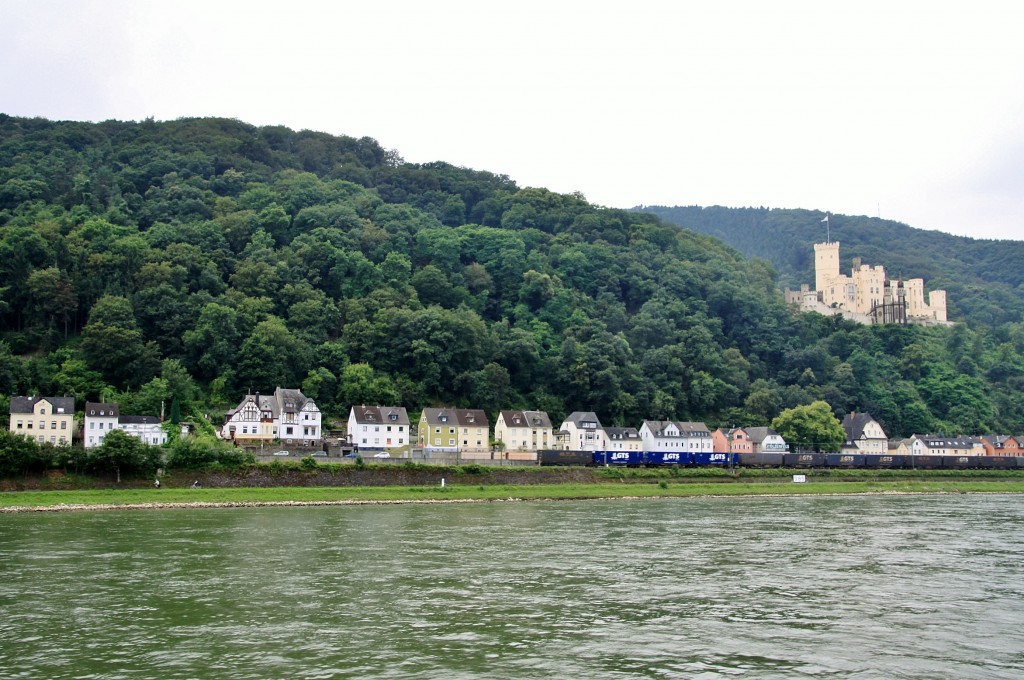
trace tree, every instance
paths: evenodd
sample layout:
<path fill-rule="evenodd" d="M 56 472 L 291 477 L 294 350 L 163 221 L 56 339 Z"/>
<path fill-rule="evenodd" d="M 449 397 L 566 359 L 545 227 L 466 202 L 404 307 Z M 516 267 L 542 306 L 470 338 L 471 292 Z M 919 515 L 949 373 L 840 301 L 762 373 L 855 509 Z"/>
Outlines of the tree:
<path fill-rule="evenodd" d="M 125 297 L 113 296 L 104 296 L 93 307 L 89 317 L 89 322 L 83 330 L 81 349 L 90 366 L 102 372 L 107 379 L 117 385 L 139 385 L 151 378 L 159 368 L 158 351 L 154 342 L 145 340 L 135 320 L 130 302 Z"/>
<path fill-rule="evenodd" d="M 790 444 L 798 449 L 831 452 L 838 452 L 845 439 L 845 432 L 839 420 L 835 417 L 829 404 L 823 401 L 816 401 L 810 404 L 787 409 L 772 421 L 772 428 Z"/>
<path fill-rule="evenodd" d="M 91 451 L 89 459 L 90 468 L 97 471 L 111 471 L 116 473 L 119 484 L 122 472 L 129 474 L 136 473 L 150 473 L 156 470 L 160 463 L 160 454 L 158 448 L 147 445 L 139 439 L 118 429 L 114 429 L 106 434 L 102 444 Z"/>

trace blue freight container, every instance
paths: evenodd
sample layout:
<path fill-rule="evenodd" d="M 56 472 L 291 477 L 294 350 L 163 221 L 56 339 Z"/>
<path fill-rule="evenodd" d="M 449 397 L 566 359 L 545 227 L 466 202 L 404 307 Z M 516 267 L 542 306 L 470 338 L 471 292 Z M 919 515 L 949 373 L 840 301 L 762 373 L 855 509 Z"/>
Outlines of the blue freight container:
<path fill-rule="evenodd" d="M 691 454 L 684 452 L 675 452 L 654 451 L 650 452 L 644 452 L 644 456 L 645 464 L 649 466 L 683 466 L 691 464 Z"/>
<path fill-rule="evenodd" d="M 643 451 L 599 451 L 594 453 L 593 458 L 595 465 L 621 466 L 639 466 L 643 464 Z"/>
<path fill-rule="evenodd" d="M 727 466 L 736 463 L 735 454 L 708 452 L 695 452 L 691 454 L 693 465 L 702 466 Z"/>

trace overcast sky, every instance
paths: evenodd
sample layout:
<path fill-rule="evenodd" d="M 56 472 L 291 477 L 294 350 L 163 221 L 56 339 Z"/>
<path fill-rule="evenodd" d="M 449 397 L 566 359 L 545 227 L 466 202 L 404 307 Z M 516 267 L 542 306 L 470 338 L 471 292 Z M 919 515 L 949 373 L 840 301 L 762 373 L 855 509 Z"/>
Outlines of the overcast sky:
<path fill-rule="evenodd" d="M 702 2 L 414 1 L 319 2 L 84 0 L 0 0 L 0 113 L 87 121 L 214 116 L 376 139 L 411 162 L 441 161 L 510 176 L 518 185 L 582 192 L 592 203 L 612 207 L 643 205 L 709 205 L 802 208 L 899 220 L 915 227 L 978 237 L 1024 239 L 1024 5 L 1014 2 L 728 2 Z"/>

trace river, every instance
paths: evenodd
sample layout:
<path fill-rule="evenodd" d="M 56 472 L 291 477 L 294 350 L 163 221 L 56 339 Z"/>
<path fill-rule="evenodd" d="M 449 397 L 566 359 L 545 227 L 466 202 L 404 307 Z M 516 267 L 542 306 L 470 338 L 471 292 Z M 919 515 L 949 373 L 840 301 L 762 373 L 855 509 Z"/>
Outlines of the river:
<path fill-rule="evenodd" d="M 930 495 L 908 496 L 668 499 L 423 505 L 97 511 L 0 515 L 0 678 L 802 678 L 1019 678 L 1024 676 L 1024 496 Z"/>

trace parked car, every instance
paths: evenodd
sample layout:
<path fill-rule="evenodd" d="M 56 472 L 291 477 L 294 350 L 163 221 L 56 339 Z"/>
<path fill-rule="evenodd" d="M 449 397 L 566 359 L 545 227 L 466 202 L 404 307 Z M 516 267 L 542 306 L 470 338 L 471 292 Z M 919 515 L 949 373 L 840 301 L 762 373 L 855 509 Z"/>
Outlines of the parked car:
<path fill-rule="evenodd" d="M 383 459 L 390 458 L 390 454 L 387 452 L 381 452 L 374 454 L 373 458 Z"/>
<path fill-rule="evenodd" d="M 288 456 L 291 454 L 287 451 L 283 450 L 272 453 L 275 456 Z"/>
<path fill-rule="evenodd" d="M 314 456 L 319 457 L 328 456 L 327 452 L 323 451 L 315 451 L 310 455 Z"/>

